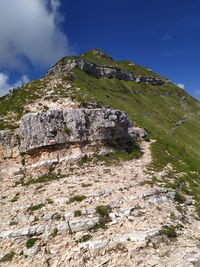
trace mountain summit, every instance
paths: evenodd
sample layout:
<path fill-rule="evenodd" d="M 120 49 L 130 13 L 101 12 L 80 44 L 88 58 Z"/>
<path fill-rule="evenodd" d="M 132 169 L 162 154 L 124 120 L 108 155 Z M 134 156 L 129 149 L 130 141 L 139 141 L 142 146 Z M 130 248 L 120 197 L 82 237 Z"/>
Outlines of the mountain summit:
<path fill-rule="evenodd" d="M 93 49 L 79 56 L 67 56 L 56 62 L 42 79 L 33 81 L 11 91 L 0 99 L 0 149 L 1 209 L 1 222 L 0 239 L 2 239 L 0 263 L 15 266 L 103 266 L 198 266 L 200 261 L 199 242 L 199 221 L 198 217 L 200 210 L 200 103 L 174 84 L 168 79 L 146 68 L 127 60 L 115 60 L 100 49 Z M 189 248 L 184 249 L 189 242 Z"/>

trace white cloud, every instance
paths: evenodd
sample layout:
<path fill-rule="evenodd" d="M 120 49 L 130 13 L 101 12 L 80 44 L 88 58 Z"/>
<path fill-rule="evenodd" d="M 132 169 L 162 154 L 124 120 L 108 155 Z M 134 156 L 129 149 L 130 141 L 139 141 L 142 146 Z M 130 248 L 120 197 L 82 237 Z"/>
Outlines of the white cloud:
<path fill-rule="evenodd" d="M 21 86 L 23 84 L 28 82 L 29 80 L 27 76 L 28 75 L 24 75 L 20 78 L 21 79 L 17 81 L 13 84 L 9 82 L 9 76 L 1 72 L 0 75 L 0 96 L 2 96 L 8 92 L 8 90 L 13 88 Z"/>
<path fill-rule="evenodd" d="M 16 68 L 24 66 L 27 60 L 36 66 L 47 67 L 56 62 L 59 58 L 72 52 L 66 34 L 59 28 L 60 24 L 63 20 L 63 18 L 59 11 L 60 4 L 60 0 L 14 0 L 0 0 L 0 68 Z"/>
<path fill-rule="evenodd" d="M 196 89 L 198 90 L 195 90 L 195 95 L 199 100 L 200 98 L 200 89 Z"/>
<path fill-rule="evenodd" d="M 178 83 L 177 86 L 182 89 L 185 89 L 185 85 L 181 83 Z"/>

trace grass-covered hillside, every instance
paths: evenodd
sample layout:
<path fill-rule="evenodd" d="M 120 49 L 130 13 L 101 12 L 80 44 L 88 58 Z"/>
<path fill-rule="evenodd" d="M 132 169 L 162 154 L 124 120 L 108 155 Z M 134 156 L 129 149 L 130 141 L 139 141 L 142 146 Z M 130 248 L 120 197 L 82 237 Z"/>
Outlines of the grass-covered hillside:
<path fill-rule="evenodd" d="M 152 145 L 153 163 L 151 167 L 157 170 L 161 170 L 170 163 L 174 168 L 175 171 L 171 171 L 165 179 L 165 185 L 174 187 L 181 191 L 184 191 L 195 196 L 200 204 L 200 103 L 189 95 L 183 90 L 169 82 L 163 85 L 152 85 L 130 81 L 125 81 L 114 79 L 98 79 L 93 77 L 78 69 L 73 69 L 69 78 L 74 90 L 68 92 L 61 87 L 57 92 L 58 97 L 71 96 L 80 102 L 83 106 L 90 102 L 95 102 L 101 105 L 107 106 L 122 110 L 126 112 L 131 120 L 138 126 L 146 128 L 150 133 L 150 138 L 157 140 Z M 18 118 L 25 112 L 24 107 L 27 102 L 31 102 L 41 97 L 46 82 L 55 78 L 51 76 L 41 81 L 32 82 L 18 90 L 14 94 L 0 99 L 0 127 L 4 130 L 6 122 L 2 120 L 3 116 L 15 116 Z M 114 61 L 109 57 L 96 55 L 93 50 L 79 56 L 98 65 L 112 66 L 133 72 L 137 76 L 141 75 L 151 77 L 162 77 L 145 68 L 127 61 Z M 62 82 L 66 82 L 68 76 L 64 76 Z"/>

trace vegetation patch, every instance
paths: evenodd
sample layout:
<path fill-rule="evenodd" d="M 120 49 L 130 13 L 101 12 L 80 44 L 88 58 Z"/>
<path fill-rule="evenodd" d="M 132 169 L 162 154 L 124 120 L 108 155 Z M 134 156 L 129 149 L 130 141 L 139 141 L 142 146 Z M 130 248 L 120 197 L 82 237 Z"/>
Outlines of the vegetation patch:
<path fill-rule="evenodd" d="M 97 206 L 95 210 L 96 210 L 96 212 L 99 216 L 99 221 L 93 229 L 103 228 L 104 229 L 106 228 L 106 224 L 111 221 L 110 217 L 109 216 L 109 212 L 111 212 L 111 207 L 108 205 L 100 205 L 102 206 Z"/>
<path fill-rule="evenodd" d="M 76 241 L 78 243 L 86 242 L 90 240 L 92 237 L 92 235 L 88 234 L 86 235 L 85 235 Z"/>
<path fill-rule="evenodd" d="M 1 258 L 0 262 L 11 262 L 13 259 L 15 255 L 15 252 L 13 251 L 10 252 L 4 255 L 2 259 Z"/>
<path fill-rule="evenodd" d="M 85 198 L 86 200 L 86 196 L 84 195 L 76 195 L 74 196 L 69 199 L 69 203 L 76 202 L 80 202 L 84 200 Z"/>
<path fill-rule="evenodd" d="M 27 250 L 28 249 L 33 247 L 38 239 L 36 238 L 31 238 L 27 240 L 26 245 Z"/>
<path fill-rule="evenodd" d="M 57 175 L 52 173 L 50 174 L 46 174 L 41 176 L 36 179 L 29 179 L 28 181 L 23 183 L 22 185 L 27 186 L 32 185 L 30 184 L 44 183 L 53 181 L 61 179 L 67 176 L 65 175 Z"/>
<path fill-rule="evenodd" d="M 42 208 L 46 205 L 42 203 L 41 204 L 33 205 L 32 205 L 26 210 L 29 211 L 33 212 Z"/>
<path fill-rule="evenodd" d="M 183 204 L 186 200 L 186 199 L 181 193 L 177 192 L 176 191 L 175 198 L 174 197 L 175 201 L 179 203 L 179 204 Z"/>
<path fill-rule="evenodd" d="M 64 131 L 65 133 L 69 135 L 71 134 L 72 130 L 70 128 L 66 127 L 65 126 Z"/>
<path fill-rule="evenodd" d="M 165 227 L 164 225 L 160 231 L 160 234 L 163 235 L 167 236 L 169 238 L 176 238 L 177 236 L 176 230 L 174 226 L 169 226 L 165 225 Z"/>
<path fill-rule="evenodd" d="M 82 214 L 81 210 L 75 210 L 74 213 L 74 217 L 80 217 Z"/>

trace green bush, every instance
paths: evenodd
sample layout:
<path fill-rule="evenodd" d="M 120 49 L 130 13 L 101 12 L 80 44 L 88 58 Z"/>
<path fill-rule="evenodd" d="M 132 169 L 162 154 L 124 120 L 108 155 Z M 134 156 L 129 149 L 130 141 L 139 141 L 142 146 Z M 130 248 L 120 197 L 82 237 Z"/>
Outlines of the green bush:
<path fill-rule="evenodd" d="M 29 239 L 28 239 L 26 243 L 26 246 L 29 250 L 29 248 L 33 247 L 38 239 L 36 238 L 31 238 Z"/>

